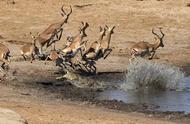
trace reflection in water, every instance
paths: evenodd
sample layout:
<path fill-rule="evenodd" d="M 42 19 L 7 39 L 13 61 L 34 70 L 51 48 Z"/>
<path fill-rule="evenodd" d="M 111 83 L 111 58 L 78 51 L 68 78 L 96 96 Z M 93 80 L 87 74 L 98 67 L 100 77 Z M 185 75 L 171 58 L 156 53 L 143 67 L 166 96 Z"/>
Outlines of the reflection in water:
<path fill-rule="evenodd" d="M 135 103 L 139 104 L 144 103 L 152 105 L 161 106 L 155 110 L 164 111 L 183 111 L 187 113 L 190 113 L 190 77 L 187 78 L 185 78 L 183 83 L 180 85 L 183 87 L 182 89 L 186 88 L 185 89 L 184 91 L 165 91 L 147 90 L 149 89 L 134 91 L 135 90 L 131 91 L 114 90 L 107 90 L 99 94 L 99 95 L 98 99 L 103 100 L 116 100 L 120 101 L 120 100 L 126 103 Z"/>

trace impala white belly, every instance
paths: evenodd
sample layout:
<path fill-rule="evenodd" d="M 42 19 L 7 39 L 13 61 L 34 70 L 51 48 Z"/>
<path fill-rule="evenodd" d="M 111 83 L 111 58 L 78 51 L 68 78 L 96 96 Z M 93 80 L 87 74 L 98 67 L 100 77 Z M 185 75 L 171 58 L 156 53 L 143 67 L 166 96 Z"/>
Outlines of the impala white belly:
<path fill-rule="evenodd" d="M 139 56 L 143 56 L 149 53 L 149 50 L 147 49 L 141 49 L 133 48 L 131 51 L 131 55 Z"/>
<path fill-rule="evenodd" d="M 22 50 L 21 53 L 23 55 L 30 56 L 31 54 L 30 50 L 29 52 L 25 52 L 25 54 Z"/>

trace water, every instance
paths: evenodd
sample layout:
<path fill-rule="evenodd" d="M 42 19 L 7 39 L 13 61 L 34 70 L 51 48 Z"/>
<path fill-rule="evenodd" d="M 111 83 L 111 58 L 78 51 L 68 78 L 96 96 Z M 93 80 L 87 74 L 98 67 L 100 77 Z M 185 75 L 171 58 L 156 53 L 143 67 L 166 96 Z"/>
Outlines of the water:
<path fill-rule="evenodd" d="M 144 104 L 160 106 L 157 108 L 155 108 L 155 110 L 162 111 L 183 111 L 186 113 L 190 113 L 190 77 L 187 77 L 183 79 L 183 83 L 180 83 L 180 87 L 178 90 L 168 91 L 160 91 L 144 89 L 142 90 L 134 90 L 126 91 L 118 89 L 105 90 L 105 91 L 100 93 L 98 97 L 99 100 L 115 100 L 122 101 L 126 103 Z"/>
<path fill-rule="evenodd" d="M 144 88 L 148 88 L 148 87 L 152 89 L 152 88 L 159 89 L 175 89 L 179 86 L 181 81 L 185 76 L 184 72 L 178 67 L 166 64 L 150 61 L 140 58 L 138 58 L 127 66 L 127 70 L 125 82 L 122 84 L 121 88 L 125 90 L 134 89 Z"/>

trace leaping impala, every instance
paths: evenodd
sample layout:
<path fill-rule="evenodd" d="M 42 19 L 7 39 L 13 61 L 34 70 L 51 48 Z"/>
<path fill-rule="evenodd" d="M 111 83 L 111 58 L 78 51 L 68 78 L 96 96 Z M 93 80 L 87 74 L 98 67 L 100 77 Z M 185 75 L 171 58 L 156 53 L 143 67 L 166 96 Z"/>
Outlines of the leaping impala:
<path fill-rule="evenodd" d="M 72 12 L 72 8 L 70 5 L 70 12 L 68 13 L 65 12 L 63 8 L 63 5 L 61 8 L 61 14 L 63 17 L 63 19 L 58 22 L 52 24 L 46 29 L 41 33 L 38 36 L 35 40 L 36 41 L 36 45 L 39 49 L 39 51 L 40 55 L 44 54 L 42 52 L 42 48 L 46 43 L 46 48 L 50 46 L 53 43 L 54 39 L 51 43 L 52 37 L 53 35 L 57 35 L 58 39 L 60 40 L 62 35 L 62 31 L 63 31 L 62 27 L 66 22 L 67 24 L 68 19 Z M 59 33 L 59 37 L 58 35 Z"/>
<path fill-rule="evenodd" d="M 84 55 L 82 55 L 84 60 L 96 60 L 97 59 L 97 55 L 100 49 L 100 43 L 105 35 L 106 29 L 101 27 L 100 25 L 100 32 L 98 40 L 93 42 L 90 46 L 87 51 L 85 51 Z"/>
<path fill-rule="evenodd" d="M 98 56 L 100 57 L 104 57 L 102 58 L 106 59 L 108 55 L 112 52 L 112 48 L 111 50 L 110 45 L 111 37 L 114 32 L 113 31 L 115 27 L 116 26 L 110 27 L 109 27 L 106 25 L 107 34 L 106 39 L 101 40 L 100 45 L 100 51 Z"/>
<path fill-rule="evenodd" d="M 159 47 L 164 47 L 163 40 L 164 36 L 165 36 L 163 32 L 162 33 L 162 28 L 159 28 L 159 30 L 162 35 L 163 36 L 159 36 L 156 32 L 155 34 L 154 29 L 152 29 L 152 33 L 155 35 L 154 40 L 155 38 L 155 43 L 153 44 L 151 44 L 147 42 L 142 41 L 137 43 L 132 46 L 130 51 L 131 53 L 131 58 L 129 59 L 130 61 L 136 57 L 138 56 L 143 57 L 145 57 L 147 54 L 149 57 L 149 59 L 153 59 L 154 56 L 156 51 Z"/>
<path fill-rule="evenodd" d="M 86 50 L 85 45 L 87 41 L 83 41 L 83 38 L 88 36 L 86 35 L 85 31 L 87 27 L 88 29 L 89 25 L 86 21 L 86 23 L 82 22 L 80 23 L 82 23 L 82 27 L 79 28 L 79 34 L 74 37 L 73 36 L 73 40 L 67 47 L 62 50 L 63 56 L 66 60 L 68 62 L 69 62 L 71 67 L 74 68 L 73 65 L 72 60 L 73 60 L 75 56 L 79 51 L 82 52 L 81 50 L 83 46 Z"/>
<path fill-rule="evenodd" d="M 1 43 L 0 44 L 0 61 L 3 62 L 1 66 L 2 69 L 5 70 L 5 64 L 9 65 L 10 61 L 9 59 L 10 55 L 10 51 L 8 47 Z"/>
<path fill-rule="evenodd" d="M 72 57 L 76 56 L 75 55 L 80 49 L 84 44 L 85 43 L 87 42 L 82 40 L 84 39 L 82 38 L 87 37 L 86 33 L 85 32 L 86 28 L 89 27 L 89 24 L 86 22 L 87 23 L 81 22 L 82 24 L 82 28 L 79 29 L 79 34 L 74 37 L 72 42 L 67 46 L 62 51 L 64 55 L 64 56 L 68 56 L 72 58 Z"/>
<path fill-rule="evenodd" d="M 98 56 L 97 56 L 99 52 L 100 48 L 100 43 L 105 35 L 106 29 L 101 27 L 100 25 L 100 31 L 98 40 L 93 42 L 88 49 L 83 55 L 81 52 L 82 60 L 83 60 L 86 62 L 83 64 L 88 72 L 96 72 L 96 68 L 95 64 L 96 64 L 95 62 L 98 58 Z"/>
<path fill-rule="evenodd" d="M 83 59 L 86 63 L 84 64 L 86 68 L 89 72 L 94 72 L 92 73 L 96 72 L 95 61 L 96 61 L 101 58 L 103 57 L 105 60 L 107 56 L 111 53 L 112 49 L 110 49 L 109 44 L 110 46 L 111 36 L 114 33 L 113 30 L 115 27 L 116 26 L 110 27 L 109 28 L 106 24 L 106 29 L 105 29 L 100 32 L 99 43 L 97 41 L 96 44 L 93 46 L 96 46 L 94 50 L 94 51 L 96 50 L 97 52 L 93 52 L 93 50 L 90 52 L 87 51 L 87 53 L 83 55 Z M 106 30 L 108 31 L 107 34 L 107 35 L 106 39 L 103 39 Z"/>

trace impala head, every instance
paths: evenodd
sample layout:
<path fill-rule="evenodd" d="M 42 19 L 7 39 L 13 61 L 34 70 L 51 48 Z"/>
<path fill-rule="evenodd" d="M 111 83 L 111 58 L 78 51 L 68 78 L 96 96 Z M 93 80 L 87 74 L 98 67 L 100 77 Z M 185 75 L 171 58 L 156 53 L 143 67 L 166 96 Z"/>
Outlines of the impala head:
<path fill-rule="evenodd" d="M 34 36 L 30 31 L 31 38 L 33 39 L 32 46 L 33 44 L 35 54 L 40 54 L 39 51 L 39 49 L 36 45 L 36 38 L 38 37 L 38 33 Z"/>
<path fill-rule="evenodd" d="M 36 40 L 38 36 L 38 32 L 36 35 L 33 35 L 30 31 L 30 35 L 33 41 L 32 40 L 32 44 L 34 45 L 35 48 L 36 46 Z"/>
<path fill-rule="evenodd" d="M 159 40 L 160 42 L 159 46 L 162 47 L 164 47 L 163 40 L 164 36 L 165 36 L 163 32 L 162 33 L 162 28 L 159 28 L 160 32 L 162 35 L 163 36 L 159 36 L 156 32 L 155 34 L 154 29 L 152 29 L 152 32 L 155 36 L 155 40 Z"/>
<path fill-rule="evenodd" d="M 108 27 L 107 25 L 105 26 L 107 31 L 108 31 L 109 34 L 113 34 L 114 33 L 113 29 L 114 31 L 115 26 L 111 27 Z"/>
<path fill-rule="evenodd" d="M 64 18 L 64 22 L 67 23 L 68 19 L 72 12 L 72 7 L 70 5 L 70 12 L 68 13 L 67 14 L 63 8 L 63 5 L 61 8 L 61 14 Z"/>
<path fill-rule="evenodd" d="M 32 32 L 30 32 L 30 35 L 33 40 L 37 40 L 35 39 L 37 38 L 39 33 L 38 33 L 35 35 L 32 34 Z"/>
<path fill-rule="evenodd" d="M 84 37 L 87 37 L 87 34 L 85 32 L 86 28 L 90 27 L 89 26 L 89 24 L 87 22 L 83 23 L 85 22 L 81 22 L 82 26 L 80 27 L 79 28 L 80 35 Z"/>

